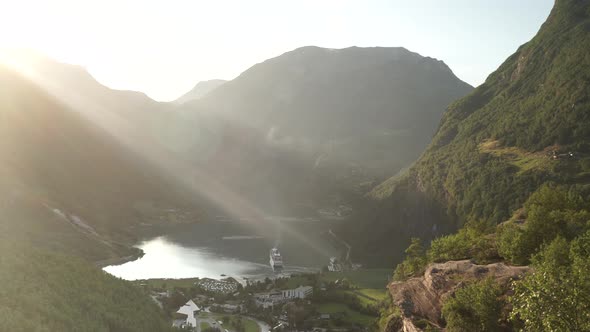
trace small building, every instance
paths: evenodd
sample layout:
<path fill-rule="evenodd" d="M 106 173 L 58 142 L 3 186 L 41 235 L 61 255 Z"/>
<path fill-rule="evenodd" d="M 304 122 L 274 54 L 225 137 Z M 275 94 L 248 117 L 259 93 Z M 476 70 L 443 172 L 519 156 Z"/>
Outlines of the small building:
<path fill-rule="evenodd" d="M 343 269 L 342 265 L 336 257 L 331 257 L 328 266 L 328 271 L 333 272 L 341 272 Z"/>
<path fill-rule="evenodd" d="M 262 307 L 265 309 L 285 302 L 286 300 L 282 292 L 278 291 L 273 291 L 275 292 L 262 293 L 258 293 L 254 294 L 254 298 L 257 305 L 257 306 Z"/>
<path fill-rule="evenodd" d="M 185 320 L 184 324 L 187 326 L 196 327 L 196 321 L 195 314 L 199 312 L 200 308 L 191 300 L 189 300 L 185 305 L 179 308 L 179 310 L 175 313 L 182 315 L 186 315 L 187 317 Z"/>
<path fill-rule="evenodd" d="M 219 306 L 225 313 L 237 313 L 240 311 L 240 307 L 239 305 L 231 304 L 224 304 Z"/>
<path fill-rule="evenodd" d="M 301 286 L 299 287 L 294 289 L 284 290 L 282 292 L 283 297 L 286 299 L 293 299 L 297 298 L 302 299 L 306 298 L 312 294 L 314 289 L 310 286 Z"/>

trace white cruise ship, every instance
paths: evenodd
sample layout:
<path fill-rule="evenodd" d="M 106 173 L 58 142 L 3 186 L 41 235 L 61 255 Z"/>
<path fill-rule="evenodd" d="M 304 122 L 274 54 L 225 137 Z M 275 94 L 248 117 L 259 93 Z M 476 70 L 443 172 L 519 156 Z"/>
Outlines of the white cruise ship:
<path fill-rule="evenodd" d="M 278 249 L 273 247 L 270 251 L 270 265 L 273 269 L 274 272 L 281 272 L 283 269 L 283 264 L 282 257 Z"/>

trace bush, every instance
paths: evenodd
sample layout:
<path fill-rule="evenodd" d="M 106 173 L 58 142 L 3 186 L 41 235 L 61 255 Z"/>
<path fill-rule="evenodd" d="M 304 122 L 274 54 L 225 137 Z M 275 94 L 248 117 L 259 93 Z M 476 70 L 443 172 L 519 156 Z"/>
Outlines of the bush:
<path fill-rule="evenodd" d="M 493 279 L 489 278 L 482 281 L 476 282 L 456 291 L 453 297 L 449 298 L 444 305 L 442 309 L 443 316 L 447 323 L 447 331 L 463 331 L 467 332 L 476 331 L 498 331 L 500 328 L 499 322 L 501 315 L 502 301 L 498 299 L 502 292 L 498 284 Z"/>
<path fill-rule="evenodd" d="M 395 268 L 393 279 L 397 281 L 405 280 L 410 277 L 415 276 L 424 271 L 425 266 L 428 262 L 425 251 L 424 247 L 423 247 L 419 238 L 412 238 L 410 246 L 405 250 L 406 256 L 405 260 L 401 263 L 397 265 L 396 270 Z"/>
<path fill-rule="evenodd" d="M 428 252 L 428 257 L 430 261 L 441 262 L 452 260 L 457 260 L 473 258 L 479 263 L 487 263 L 498 258 L 498 255 L 494 239 L 488 236 L 494 232 L 494 226 L 487 222 L 479 221 L 481 222 L 469 222 L 456 234 L 444 236 L 436 239 L 432 241 L 431 246 Z"/>
<path fill-rule="evenodd" d="M 590 267 L 590 231 L 569 243 L 562 237 L 558 237 L 533 257 L 534 272 L 522 280 L 514 284 L 514 295 L 510 300 L 514 308 L 510 317 L 515 321 L 521 321 L 527 331 L 590 331 L 590 303 L 588 299 L 590 295 L 590 278 L 588 274 Z"/>
<path fill-rule="evenodd" d="M 498 226 L 498 251 L 499 255 L 514 264 L 519 265 L 526 265 L 529 260 L 529 253 L 531 250 L 525 247 L 524 238 L 524 231 L 522 227 L 513 223 L 510 223 L 503 225 Z"/>
<path fill-rule="evenodd" d="M 516 264 L 527 264 L 532 256 L 545 244 L 549 243 L 559 236 L 563 237 L 568 240 L 572 240 L 575 236 L 584 232 L 588 227 L 590 216 L 587 204 L 582 197 L 580 191 L 574 187 L 569 189 L 562 186 L 545 185 L 531 195 L 525 204 L 526 221 L 523 227 L 513 224 L 503 225 L 499 230 L 499 253 L 505 258 Z"/>

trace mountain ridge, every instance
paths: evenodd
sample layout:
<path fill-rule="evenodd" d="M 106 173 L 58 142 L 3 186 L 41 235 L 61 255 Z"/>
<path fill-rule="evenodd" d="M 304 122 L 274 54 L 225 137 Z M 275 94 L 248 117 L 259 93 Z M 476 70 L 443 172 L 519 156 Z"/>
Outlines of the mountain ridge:
<path fill-rule="evenodd" d="M 359 217 L 368 220 L 364 227 L 406 233 L 403 243 L 391 250 L 401 253 L 412 235 L 428 239 L 451 232 L 471 220 L 482 219 L 497 223 L 507 220 L 520 208 L 530 194 L 546 182 L 569 183 L 588 183 L 587 169 L 588 143 L 590 136 L 588 111 L 588 89 L 587 70 L 590 66 L 583 45 L 590 47 L 588 32 L 590 28 L 588 2 L 573 1 L 557 1 L 552 12 L 535 37 L 523 45 L 490 75 L 485 82 L 465 97 L 453 102 L 444 114 L 435 135 L 423 154 L 404 175 L 389 179 L 376 187 L 366 200 L 366 207 Z M 571 159 L 557 157 L 571 151 L 575 157 Z M 378 250 L 378 245 L 367 243 L 369 250 Z M 355 234 L 358 228 L 351 225 L 347 231 Z M 373 235 L 382 237 L 381 244 L 388 237 L 382 233 Z M 406 204 L 407 210 L 401 211 L 399 204 Z"/>
<path fill-rule="evenodd" d="M 175 100 L 172 102 L 176 104 L 181 104 L 195 100 L 201 98 L 215 89 L 221 85 L 229 81 L 226 80 L 217 79 L 210 79 L 212 80 L 201 81 L 196 84 L 193 88 Z"/>
<path fill-rule="evenodd" d="M 272 174 L 274 181 L 257 183 L 238 169 L 234 170 L 225 169 L 223 178 L 256 198 L 257 204 L 276 206 L 279 214 L 287 202 L 309 206 L 309 202 L 300 202 L 318 192 L 316 181 L 339 182 L 333 178 L 341 178 L 356 185 L 382 177 L 393 168 L 400 169 L 413 161 L 426 145 L 434 131 L 444 107 L 454 99 L 468 92 L 473 88 L 457 78 L 443 62 L 422 56 L 402 48 L 362 48 L 354 47 L 337 50 L 309 46 L 296 49 L 252 66 L 235 79 L 224 84 L 202 98 L 182 105 L 179 111 L 183 116 L 183 122 L 188 123 L 186 137 L 197 132 L 213 134 L 207 140 L 224 144 L 224 149 L 236 154 L 223 154 L 224 162 L 198 161 L 212 164 L 210 172 L 220 172 L 220 164 L 234 164 Z M 188 150 L 185 155 L 200 156 L 204 154 L 198 150 Z M 351 173 L 363 174 L 359 180 L 351 179 Z M 313 200 L 325 200 L 326 195 L 321 194 Z M 180 138 L 176 141 L 188 142 L 192 139 Z M 309 182 L 304 187 L 301 178 Z M 332 201 L 324 204 L 343 204 Z M 285 175 L 281 169 L 290 169 Z"/>

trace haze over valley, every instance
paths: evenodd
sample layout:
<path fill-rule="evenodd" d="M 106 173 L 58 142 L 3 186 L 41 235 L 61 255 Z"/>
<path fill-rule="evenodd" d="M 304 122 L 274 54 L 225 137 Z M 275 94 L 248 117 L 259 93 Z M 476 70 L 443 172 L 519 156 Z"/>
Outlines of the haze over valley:
<path fill-rule="evenodd" d="M 428 0 L 422 11 L 401 2 L 319 5 L 309 19 L 292 27 L 276 21 L 274 34 L 251 33 L 272 18 L 255 14 L 261 11 L 287 20 L 286 11 L 298 16 L 308 5 L 256 3 L 242 11 L 253 23 L 240 26 L 242 16 L 218 25 L 204 36 L 152 48 L 139 57 L 146 40 L 162 41 L 162 35 L 177 30 L 176 41 L 208 20 L 203 13 L 228 18 L 214 4 L 146 4 L 134 20 L 137 50 L 123 42 L 113 28 L 129 36 L 118 20 L 131 10 L 125 3 L 102 32 L 93 21 L 113 4 L 94 5 L 95 12 L 62 1 L 46 8 L 48 15 L 59 18 L 64 7 L 79 15 L 79 30 L 104 48 L 100 58 L 73 42 L 71 32 L 48 26 L 47 43 L 23 27 L 10 36 L 0 38 L 0 268 L 0 331 L 194 331 L 198 332 L 343 331 L 590 331 L 589 282 L 585 272 L 590 266 L 590 135 L 589 98 L 590 0 L 556 0 L 552 6 L 529 1 L 491 5 L 458 1 L 449 7 Z M 221 41 L 241 45 L 243 52 L 219 52 Z M 499 13 L 505 15 L 504 27 L 523 28 L 513 35 L 492 18 Z M 367 30 L 380 22 L 395 32 L 390 38 L 379 29 Z M 146 65 L 156 53 L 164 59 L 156 68 Z M 150 86 L 143 91 L 117 89 L 147 80 L 134 86 Z M 156 17 L 162 27 L 159 32 L 145 22 Z M 24 6 L 13 5 L 13 15 L 27 15 Z M 234 75 L 227 74 L 247 58 L 250 62 Z M 276 53 L 270 42 L 289 46 Z M 330 19 L 327 25 L 318 20 L 320 12 Z M 424 25 L 404 20 L 402 12 Z M 184 12 L 194 11 L 195 20 L 189 20 Z M 485 51 L 480 43 L 489 36 Z"/>

